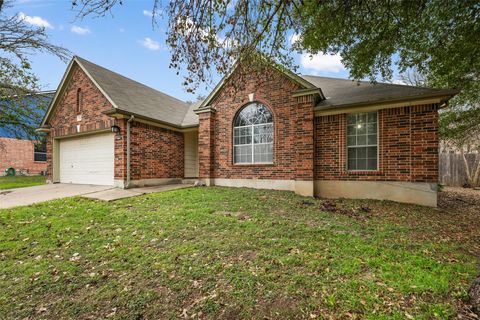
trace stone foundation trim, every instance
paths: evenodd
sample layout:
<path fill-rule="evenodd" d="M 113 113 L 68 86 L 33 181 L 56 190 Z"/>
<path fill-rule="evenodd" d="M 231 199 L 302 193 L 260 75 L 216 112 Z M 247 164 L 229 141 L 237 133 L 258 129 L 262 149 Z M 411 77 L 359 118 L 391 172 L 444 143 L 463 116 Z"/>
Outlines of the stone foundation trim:
<path fill-rule="evenodd" d="M 154 186 L 170 184 L 181 184 L 182 182 L 182 178 L 154 178 L 150 179 L 130 180 L 130 187 L 143 187 Z M 115 180 L 115 187 L 121 188 L 125 188 L 125 182 L 121 180 Z"/>
<path fill-rule="evenodd" d="M 394 182 L 374 181 L 349 181 L 327 180 L 317 180 L 314 182 L 315 188 L 315 195 L 324 198 L 339 198 L 364 199 L 389 200 L 399 202 L 415 204 L 433 207 L 437 207 L 437 183 Z"/>
<path fill-rule="evenodd" d="M 208 187 L 209 186 L 214 185 L 218 186 L 235 187 L 242 187 L 258 189 L 264 189 L 277 190 L 292 191 L 300 195 L 305 196 L 313 196 L 314 185 L 312 181 L 281 180 L 267 179 L 233 179 L 216 178 L 212 179 L 202 179 Z"/>

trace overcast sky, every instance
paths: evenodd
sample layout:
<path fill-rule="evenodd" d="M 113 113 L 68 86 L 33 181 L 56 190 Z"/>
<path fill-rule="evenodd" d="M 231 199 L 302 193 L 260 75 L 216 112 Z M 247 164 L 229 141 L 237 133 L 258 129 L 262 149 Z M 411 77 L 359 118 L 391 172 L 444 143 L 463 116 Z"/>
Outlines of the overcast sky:
<path fill-rule="evenodd" d="M 125 1 L 124 5 L 116 7 L 113 12 L 113 16 L 108 15 L 101 18 L 87 18 L 83 20 L 76 19 L 76 12 L 71 9 L 71 1 L 63 0 L 17 0 L 7 11 L 8 15 L 18 13 L 27 22 L 33 25 L 44 26 L 52 42 L 68 49 L 74 54 L 159 90 L 184 100 L 193 100 L 199 94 L 205 94 L 212 89 L 201 85 L 198 91 L 193 95 L 186 92 L 182 85 L 182 77 L 177 75 L 175 70 L 169 68 L 170 54 L 165 42 L 165 26 L 161 24 L 152 29 L 151 11 L 153 0 L 140 1 Z M 299 66 L 299 73 L 347 78 L 349 73 L 343 66 L 339 56 L 316 56 L 311 60 L 309 56 L 297 54 L 295 58 Z M 32 57 L 34 71 L 39 77 L 44 89 L 56 89 L 66 68 L 66 64 L 51 55 L 39 54 Z"/>

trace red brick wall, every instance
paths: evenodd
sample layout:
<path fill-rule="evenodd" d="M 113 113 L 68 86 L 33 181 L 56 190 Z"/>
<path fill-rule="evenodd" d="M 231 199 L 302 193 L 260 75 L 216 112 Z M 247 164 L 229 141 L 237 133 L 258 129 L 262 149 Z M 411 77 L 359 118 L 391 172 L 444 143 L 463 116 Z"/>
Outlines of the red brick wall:
<path fill-rule="evenodd" d="M 38 162 L 34 161 L 34 141 L 0 137 L 0 176 L 4 173 L 6 169 L 12 167 L 19 171 L 25 170 L 29 174 L 37 174 L 47 170 L 47 162 Z"/>
<path fill-rule="evenodd" d="M 80 133 L 93 132 L 103 129 L 107 129 L 114 125 L 119 126 L 120 132 L 115 135 L 115 180 L 126 180 L 126 152 L 127 148 L 126 135 L 126 119 L 115 119 L 105 115 L 104 112 L 114 107 L 81 69 L 75 66 L 71 76 L 49 122 L 53 129 L 49 135 L 47 146 L 47 158 L 49 165 L 49 174 L 51 180 L 52 172 L 53 137 L 77 134 L 77 125 L 80 125 Z M 184 146 L 183 133 L 173 131 L 139 123 L 133 121 L 131 132 L 131 180 L 162 178 L 183 178 L 184 166 Z M 78 88 L 81 88 L 83 95 L 83 104 L 81 113 L 81 120 L 77 122 L 77 114 L 76 109 Z"/>
<path fill-rule="evenodd" d="M 110 102 L 106 99 L 100 91 L 82 70 L 78 67 L 74 66 L 73 75 L 66 85 L 65 90 L 59 100 L 57 107 L 54 111 L 53 117 L 51 117 L 49 122 L 53 129 L 52 136 L 62 136 L 77 133 L 77 125 L 80 125 L 80 132 L 92 131 L 109 127 L 114 124 L 114 119 L 102 113 L 113 107 Z M 81 88 L 83 95 L 83 106 L 80 114 L 82 119 L 78 122 L 76 109 L 77 101 L 77 89 Z"/>
<path fill-rule="evenodd" d="M 299 85 L 294 83 L 284 75 L 274 70 L 261 72 L 261 75 L 250 76 L 240 79 L 238 74 L 234 74 L 211 105 L 217 112 L 209 114 L 200 114 L 199 147 L 200 177 L 240 179 L 258 178 L 262 179 L 313 180 L 313 152 L 314 148 L 313 103 L 312 98 L 300 99 L 292 97 L 292 92 L 299 89 Z M 232 133 L 234 117 L 241 108 L 250 102 L 249 93 L 254 93 L 254 101 L 258 101 L 269 107 L 273 114 L 274 122 L 274 152 L 272 165 L 233 165 Z M 241 81 L 245 85 L 241 88 L 231 85 Z"/>
<path fill-rule="evenodd" d="M 111 104 L 84 72 L 78 66 L 74 65 L 70 79 L 67 80 L 64 91 L 60 97 L 56 108 L 50 118 L 49 123 L 52 128 L 47 140 L 47 152 L 48 174 L 49 179 L 51 180 L 53 171 L 52 163 L 53 145 L 53 138 L 77 133 L 77 125 L 80 125 L 80 133 L 110 128 L 113 124 L 124 128 L 124 120 L 116 120 L 102 113 L 112 108 Z M 115 147 L 115 179 L 123 179 L 124 172 L 123 168 L 124 164 L 122 160 L 125 156 L 122 148 Z M 78 122 L 76 109 L 77 103 L 77 91 L 80 87 L 82 91 L 83 97 L 82 109 L 80 113 L 82 119 Z M 117 134 L 116 138 L 116 142 L 124 140 L 124 129 L 121 134 Z"/>
<path fill-rule="evenodd" d="M 379 128 L 379 171 L 350 172 L 346 170 L 346 114 L 317 117 L 315 121 L 316 132 L 315 143 L 315 180 L 367 180 L 390 181 L 427 182 L 437 182 L 438 178 L 438 114 L 436 105 L 424 105 L 418 106 L 379 110 L 378 114 Z"/>
<path fill-rule="evenodd" d="M 184 178 L 184 140 L 183 133 L 136 122 L 133 122 L 131 129 L 131 180 L 167 178 Z"/>

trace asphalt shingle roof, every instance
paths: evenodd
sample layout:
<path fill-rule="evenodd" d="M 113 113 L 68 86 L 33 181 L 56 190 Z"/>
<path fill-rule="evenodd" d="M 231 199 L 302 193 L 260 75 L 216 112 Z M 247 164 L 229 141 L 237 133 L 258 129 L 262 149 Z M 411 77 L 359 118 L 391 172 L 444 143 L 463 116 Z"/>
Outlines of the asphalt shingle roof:
<path fill-rule="evenodd" d="M 198 125 L 198 116 L 191 111 L 192 109 L 191 105 L 178 99 L 154 89 L 102 67 L 80 57 L 75 57 L 78 63 L 82 66 L 114 103 L 116 108 L 122 111 L 138 115 L 168 123 L 178 127 Z"/>
<path fill-rule="evenodd" d="M 317 110 L 327 109 L 352 105 L 387 102 L 405 99 L 405 100 L 419 98 L 428 96 L 453 95 L 459 91 L 453 90 L 427 88 L 396 84 L 380 83 L 373 84 L 366 81 L 354 81 L 346 79 L 335 78 L 304 75 L 303 78 L 317 87 L 321 89 L 327 99 L 319 102 L 316 107 Z"/>
<path fill-rule="evenodd" d="M 88 73 L 112 101 L 117 109 L 124 112 L 141 116 L 173 125 L 180 128 L 198 126 L 198 117 L 194 111 L 200 107 L 201 102 L 190 104 L 154 89 L 79 57 L 74 58 Z M 364 105 L 385 102 L 411 100 L 421 98 L 441 96 L 454 96 L 458 91 L 454 90 L 436 89 L 384 83 L 373 84 L 365 81 L 354 81 L 345 79 L 304 75 L 300 77 L 309 84 L 321 89 L 326 98 L 317 104 L 316 110 L 322 110 L 357 105 Z"/>

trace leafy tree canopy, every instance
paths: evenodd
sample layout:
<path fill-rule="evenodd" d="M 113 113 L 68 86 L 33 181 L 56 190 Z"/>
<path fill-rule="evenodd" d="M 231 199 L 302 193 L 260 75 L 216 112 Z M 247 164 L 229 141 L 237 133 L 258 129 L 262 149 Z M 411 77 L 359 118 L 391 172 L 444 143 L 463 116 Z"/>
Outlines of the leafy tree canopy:
<path fill-rule="evenodd" d="M 373 1 L 251 0 L 198 0 L 194 1 L 172 0 L 164 3 L 158 0 L 152 0 L 154 22 L 165 18 L 168 24 L 167 41 L 172 53 L 171 67 L 178 68 L 185 64 L 188 74 L 185 85 L 194 89 L 203 81 L 208 80 L 211 69 L 223 74 L 229 71 L 233 62 L 253 49 L 288 68 L 295 67 L 290 52 L 296 50 L 312 54 L 323 53 L 340 54 L 346 67 L 350 69 L 351 77 L 355 79 L 369 78 L 373 80 L 379 77 L 386 79 L 392 78 L 394 64 L 403 72 L 410 68 L 416 68 L 427 77 L 429 85 L 464 89 L 460 98 L 463 103 L 480 101 L 480 3 L 473 0 L 426 0 Z M 79 15 L 104 15 L 115 7 L 122 4 L 122 0 L 72 0 L 74 7 L 80 8 Z M 289 41 L 293 34 L 298 40 L 292 48 Z"/>
<path fill-rule="evenodd" d="M 49 42 L 44 28 L 36 27 L 28 24 L 22 16 L 18 14 L 11 16 L 5 15 L 5 8 L 10 5 L 0 0 L 0 130 L 15 136 L 25 138 L 36 138 L 35 129 L 43 115 L 46 107 L 43 98 L 39 99 L 40 104 L 32 100 L 33 95 L 40 90 L 37 78 L 31 68 L 29 56 L 34 53 L 43 52 L 53 54 L 64 60 L 68 59 L 69 53 L 65 48 L 54 45 Z"/>

